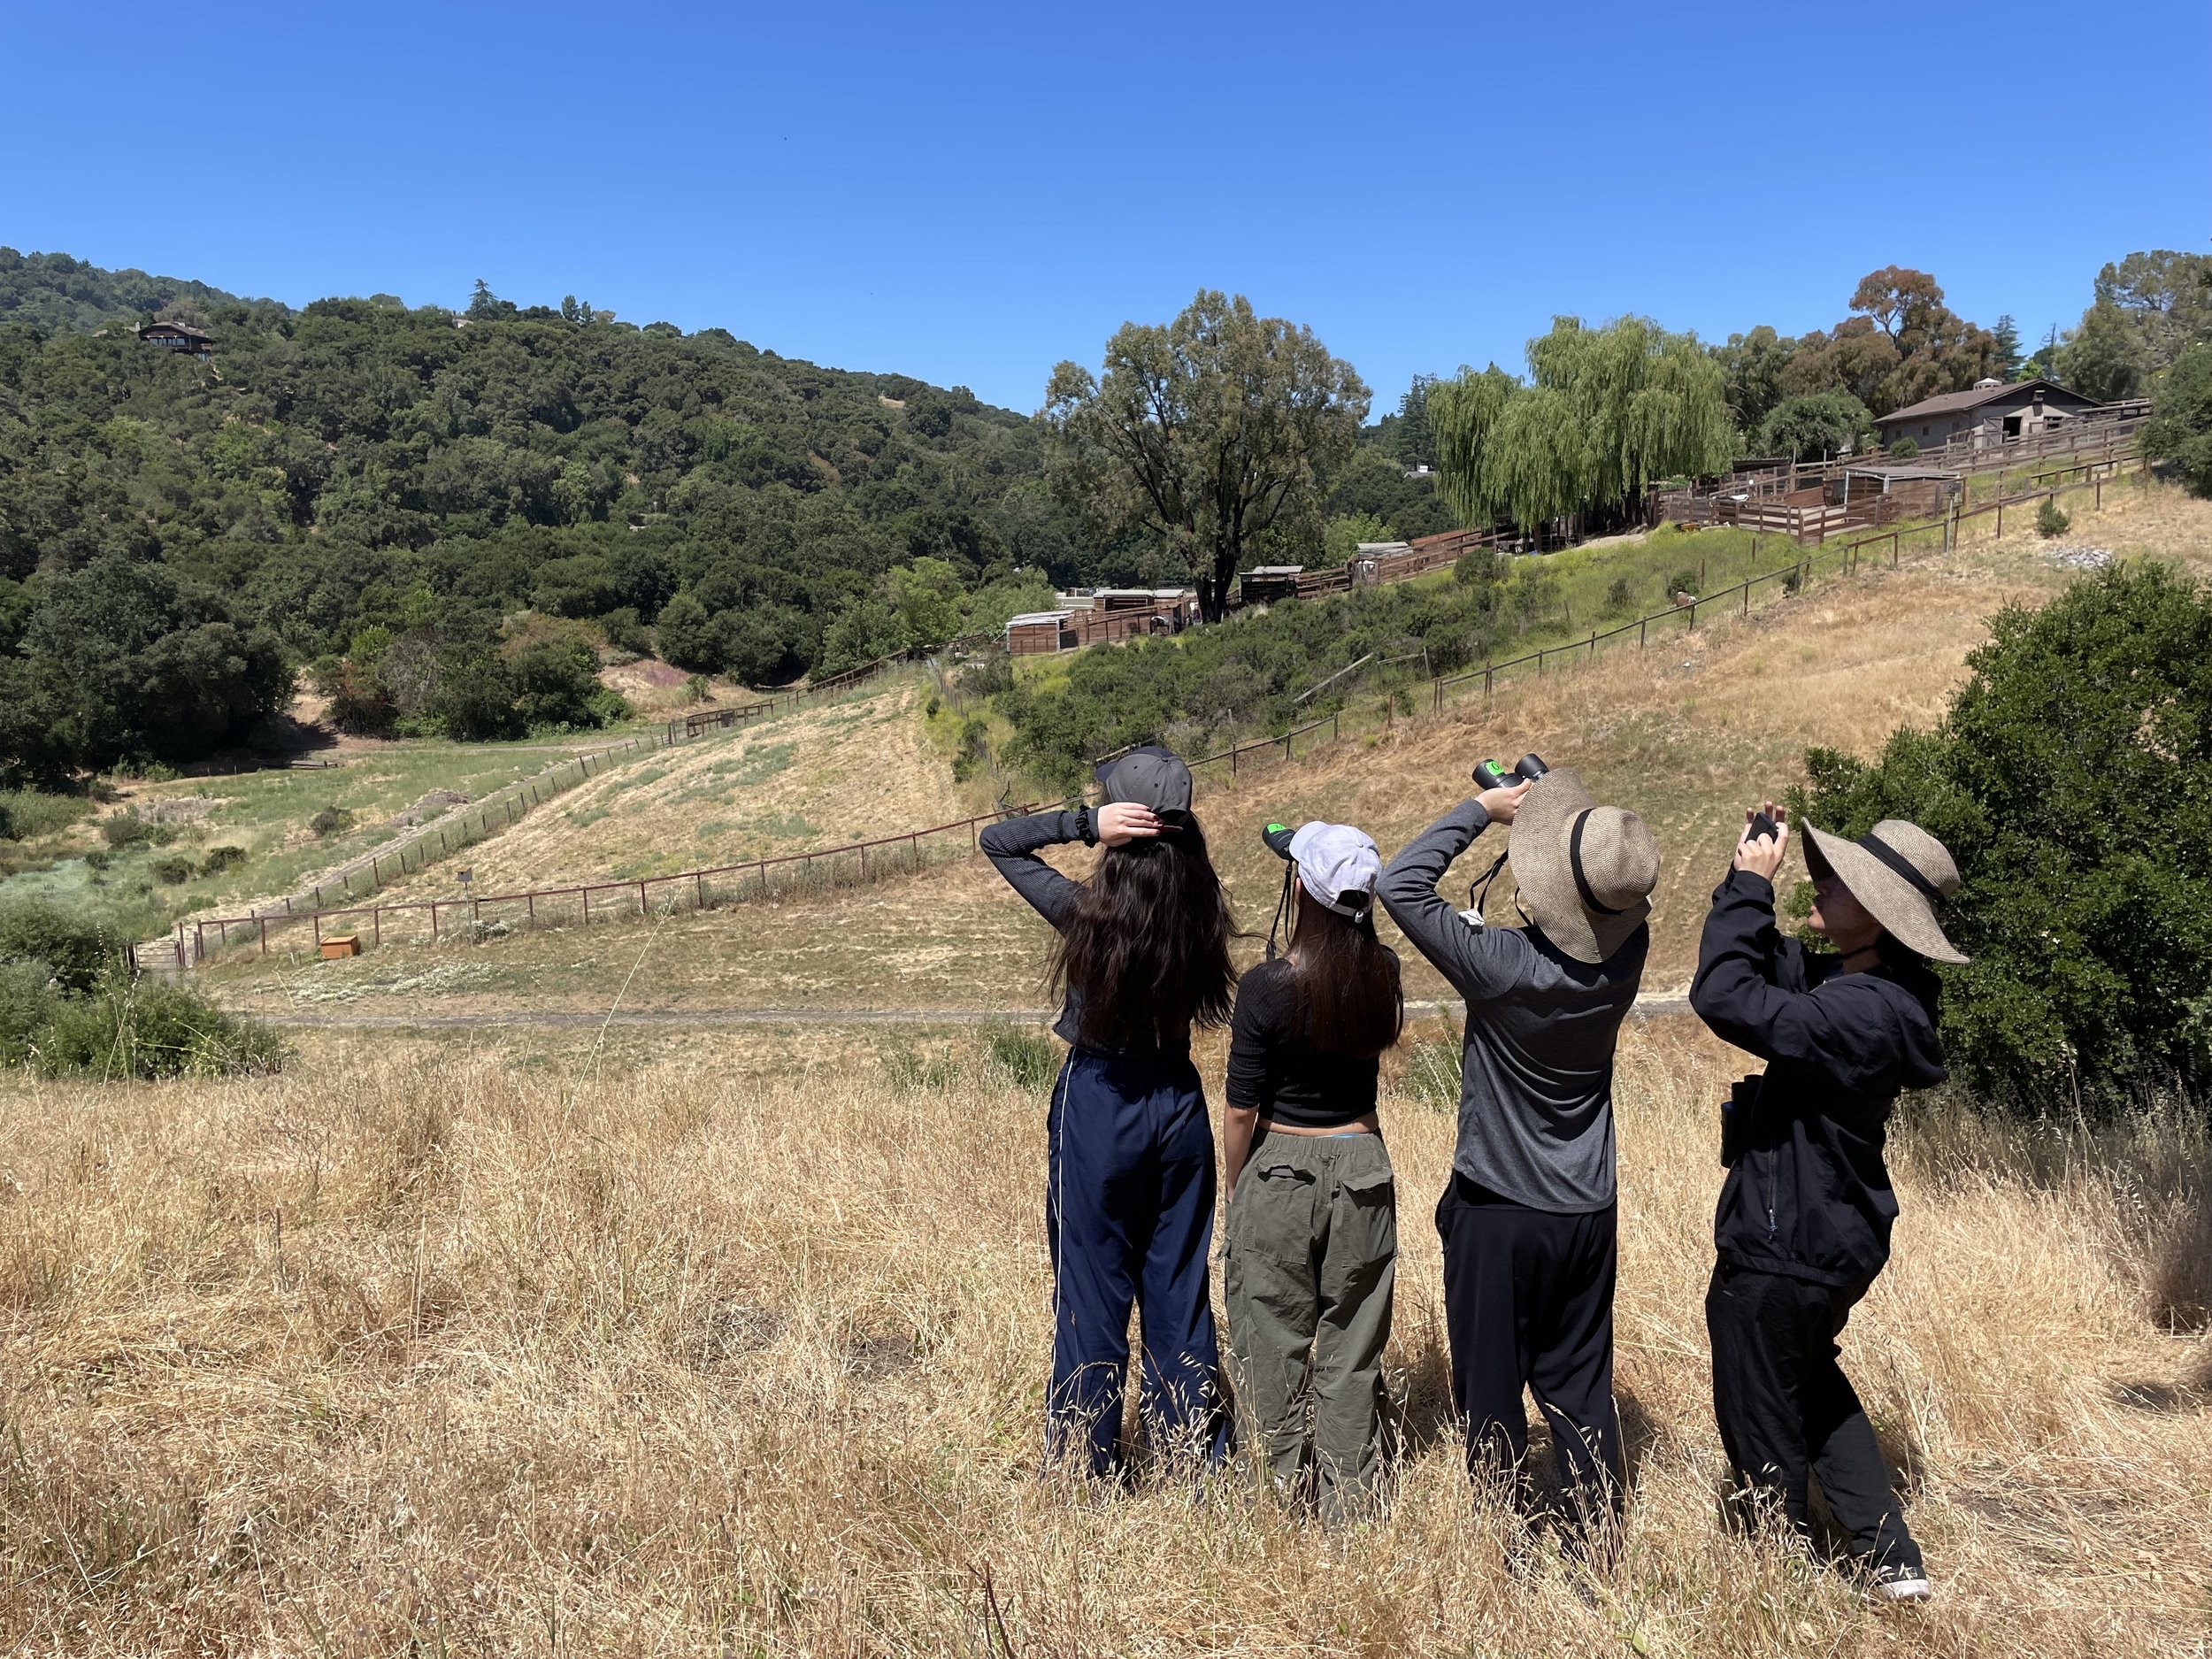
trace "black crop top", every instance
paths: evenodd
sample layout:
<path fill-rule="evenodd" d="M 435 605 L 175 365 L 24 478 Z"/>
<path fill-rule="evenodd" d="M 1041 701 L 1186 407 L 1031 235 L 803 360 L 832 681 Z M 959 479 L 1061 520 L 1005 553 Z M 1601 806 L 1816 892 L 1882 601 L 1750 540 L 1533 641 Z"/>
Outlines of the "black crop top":
<path fill-rule="evenodd" d="M 1278 1123 L 1313 1128 L 1338 1127 L 1355 1121 L 1376 1109 L 1379 1059 L 1311 1049 L 1298 1031 L 1294 970 L 1284 960 L 1255 965 L 1240 980 L 1233 1020 L 1232 1043 L 1227 1064 L 1226 1097 L 1230 1107 L 1253 1110 Z"/>

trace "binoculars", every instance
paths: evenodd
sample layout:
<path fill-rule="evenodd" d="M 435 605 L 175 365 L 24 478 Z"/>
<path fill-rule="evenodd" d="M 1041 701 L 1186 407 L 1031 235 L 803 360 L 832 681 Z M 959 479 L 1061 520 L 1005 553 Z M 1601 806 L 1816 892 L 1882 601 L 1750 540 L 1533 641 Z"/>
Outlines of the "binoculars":
<path fill-rule="evenodd" d="M 1523 783 L 1532 783 L 1550 770 L 1539 756 L 1532 753 L 1525 756 L 1509 769 L 1495 760 L 1486 759 L 1477 764 L 1471 774 L 1480 790 L 1514 787 Z"/>
<path fill-rule="evenodd" d="M 1291 859 L 1290 843 L 1294 832 L 1291 827 L 1271 820 L 1263 827 L 1261 837 L 1264 845 L 1279 857 L 1286 861 Z"/>

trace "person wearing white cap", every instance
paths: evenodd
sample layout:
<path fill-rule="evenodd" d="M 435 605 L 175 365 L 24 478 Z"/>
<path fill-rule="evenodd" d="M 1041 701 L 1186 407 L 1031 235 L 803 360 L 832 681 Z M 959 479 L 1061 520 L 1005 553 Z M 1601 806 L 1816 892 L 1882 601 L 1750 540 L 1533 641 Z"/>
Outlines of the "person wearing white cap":
<path fill-rule="evenodd" d="M 1382 1463 L 1382 1353 L 1390 1334 L 1396 1250 L 1394 1177 L 1376 1114 L 1379 1054 L 1396 1041 L 1403 1019 L 1399 962 L 1375 935 L 1372 899 L 1382 861 L 1372 840 L 1352 826 L 1309 822 L 1289 836 L 1271 826 L 1268 842 L 1287 859 L 1295 915 L 1286 955 L 1251 968 L 1239 982 L 1227 1069 L 1224 1163 L 1228 1190 L 1225 1283 L 1234 1396 L 1253 1457 L 1280 1495 L 1294 1501 L 1310 1494 L 1329 1523 L 1342 1519 L 1372 1498 Z"/>
<path fill-rule="evenodd" d="M 1767 1062 L 1763 1074 L 1741 1079 L 1724 1112 L 1722 1160 L 1727 1170 L 1715 1218 L 1717 1260 L 1706 1301 L 1717 1424 L 1736 1478 L 1740 1516 L 1770 1500 L 1799 1533 L 1809 1535 L 1809 1475 L 1815 1474 L 1871 1594 L 1883 1601 L 1921 1601 L 1931 1594 L 1919 1548 L 1909 1532 L 1871 1426 L 1838 1361 L 1837 1337 L 1886 1261 L 1897 1205 L 1884 1157 L 1887 1118 L 1901 1089 L 1932 1087 L 1947 1076 L 1938 1025 L 1939 985 L 1927 960 L 1966 961 L 1944 933 L 1937 912 L 1960 886 L 1955 861 L 1937 839 L 1909 821 L 1885 820 L 1855 841 L 1808 826 L 1806 860 L 1816 894 L 1808 925 L 1835 949 L 1816 954 L 1778 931 L 1772 885 L 1793 838 L 1786 814 L 1769 803 L 1747 823 L 1704 927 L 1691 1005 L 1717 1035 Z"/>
<path fill-rule="evenodd" d="M 1528 1438 L 1525 1389 L 1546 1414 L 1567 1500 L 1570 1541 L 1603 1545 L 1624 1495 L 1619 1421 L 1612 1394 L 1617 1220 L 1611 1083 L 1617 1033 L 1635 998 L 1648 949 L 1647 916 L 1660 864 L 1656 844 L 1643 819 L 1620 808 L 1597 804 L 1573 770 L 1556 766 L 1532 783 L 1489 788 L 1432 825 L 1390 863 L 1378 893 L 1391 916 L 1466 1002 L 1461 1102 L 1452 1176 L 1435 1212 L 1444 1251 L 1444 1300 L 1455 1401 L 1466 1420 L 1471 1476 L 1515 1482 L 1522 1497 Z M 1512 825 L 1510 854 L 1525 926 L 1471 925 L 1436 888 L 1448 866 L 1492 822 Z"/>

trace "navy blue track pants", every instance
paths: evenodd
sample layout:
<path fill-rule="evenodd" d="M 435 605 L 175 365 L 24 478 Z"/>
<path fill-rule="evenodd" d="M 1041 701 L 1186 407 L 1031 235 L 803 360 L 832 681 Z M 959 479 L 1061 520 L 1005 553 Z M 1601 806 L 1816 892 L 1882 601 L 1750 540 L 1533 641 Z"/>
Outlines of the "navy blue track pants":
<path fill-rule="evenodd" d="M 1056 1085 L 1050 1113 L 1047 1224 L 1055 1275 L 1055 1335 L 1048 1408 L 1048 1455 L 1070 1455 L 1099 1476 L 1120 1467 L 1124 1387 L 1132 1303 L 1140 1310 L 1143 1358 L 1140 1405 L 1147 1438 L 1158 1452 L 1212 1461 L 1225 1449 L 1226 1419 L 1220 1409 L 1217 1333 L 1210 1298 L 1209 1267 L 1217 1187 L 1214 1140 L 1197 1072 L 1187 1056 L 1096 1054 L 1071 1051 Z"/>

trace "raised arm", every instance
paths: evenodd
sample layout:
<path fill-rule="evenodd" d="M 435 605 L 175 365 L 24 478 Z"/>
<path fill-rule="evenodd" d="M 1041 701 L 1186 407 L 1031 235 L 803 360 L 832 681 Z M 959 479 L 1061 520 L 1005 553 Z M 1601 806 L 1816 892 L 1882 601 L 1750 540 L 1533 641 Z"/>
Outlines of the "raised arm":
<path fill-rule="evenodd" d="M 1699 964 L 1689 997 L 1694 1010 L 1717 1036 L 1767 1061 L 1785 1060 L 1811 1068 L 1849 1088 L 1886 1064 L 1895 1042 L 1894 1025 L 1877 983 L 1864 976 L 1840 975 L 1808 992 L 1786 989 L 1776 982 L 1781 960 L 1795 947 L 1782 937 L 1776 923 L 1773 884 L 1756 870 L 1732 869 L 1716 891 L 1701 938 Z"/>
<path fill-rule="evenodd" d="M 1079 895 L 1080 886 L 1037 856 L 1042 848 L 1082 841 L 1079 816 L 1073 811 L 1052 810 L 1001 821 L 984 827 L 979 838 L 979 846 L 1012 887 L 1056 928 L 1063 926 Z"/>
<path fill-rule="evenodd" d="M 1428 827 L 1390 862 L 1377 886 L 1377 895 L 1390 916 L 1430 963 L 1469 1000 L 1499 995 L 1515 983 L 1525 943 L 1512 931 L 1471 927 L 1437 890 L 1437 885 L 1452 864 L 1493 820 L 1480 800 L 1463 802 Z"/>

